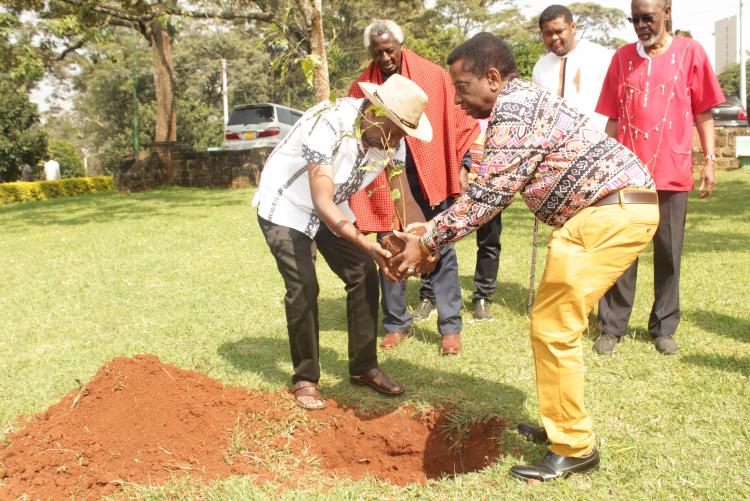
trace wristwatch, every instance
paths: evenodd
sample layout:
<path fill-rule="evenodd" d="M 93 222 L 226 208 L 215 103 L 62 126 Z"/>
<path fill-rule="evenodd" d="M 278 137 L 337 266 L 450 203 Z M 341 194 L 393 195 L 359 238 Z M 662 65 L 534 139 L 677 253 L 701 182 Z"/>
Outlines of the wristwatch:
<path fill-rule="evenodd" d="M 704 155 L 704 160 L 709 161 L 716 161 L 716 155 L 712 153 L 710 154 L 708 154 Z"/>

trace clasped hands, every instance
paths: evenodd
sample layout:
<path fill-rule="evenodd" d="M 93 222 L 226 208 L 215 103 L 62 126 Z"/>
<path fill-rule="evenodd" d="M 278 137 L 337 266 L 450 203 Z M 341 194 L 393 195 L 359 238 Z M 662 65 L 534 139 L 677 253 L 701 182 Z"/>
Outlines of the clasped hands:
<path fill-rule="evenodd" d="M 413 223 L 407 226 L 404 232 L 396 231 L 382 240 L 380 245 L 374 244 L 379 248 L 375 251 L 380 259 L 375 258 L 386 278 L 391 281 L 403 281 L 412 276 L 433 271 L 439 259 L 439 253 L 428 254 L 419 243 L 421 236 L 430 231 L 434 225 L 431 221 L 424 223 Z"/>

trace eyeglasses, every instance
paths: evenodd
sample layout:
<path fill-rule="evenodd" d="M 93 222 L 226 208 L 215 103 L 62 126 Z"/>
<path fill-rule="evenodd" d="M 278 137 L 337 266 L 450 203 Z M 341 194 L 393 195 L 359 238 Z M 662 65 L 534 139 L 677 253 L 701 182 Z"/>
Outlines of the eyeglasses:
<path fill-rule="evenodd" d="M 636 24 L 642 21 L 648 24 L 652 23 L 655 19 L 655 15 L 651 14 L 645 14 L 643 15 L 634 15 L 630 17 L 628 17 L 628 21 L 633 24 Z"/>

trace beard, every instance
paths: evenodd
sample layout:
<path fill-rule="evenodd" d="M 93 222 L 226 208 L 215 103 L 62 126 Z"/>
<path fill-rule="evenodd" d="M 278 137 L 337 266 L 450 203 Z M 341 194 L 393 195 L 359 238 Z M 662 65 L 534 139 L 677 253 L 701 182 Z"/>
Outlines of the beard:
<path fill-rule="evenodd" d="M 661 39 L 665 32 L 665 28 L 663 24 L 662 24 L 657 32 L 652 34 L 645 40 L 640 40 L 641 44 L 646 48 L 652 47 L 655 43 Z"/>

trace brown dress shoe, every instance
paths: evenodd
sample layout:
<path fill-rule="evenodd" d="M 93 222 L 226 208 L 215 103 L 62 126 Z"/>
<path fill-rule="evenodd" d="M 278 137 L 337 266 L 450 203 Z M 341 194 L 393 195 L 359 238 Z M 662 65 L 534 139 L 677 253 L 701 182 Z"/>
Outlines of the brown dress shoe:
<path fill-rule="evenodd" d="M 452 333 L 450 334 L 446 334 L 442 336 L 441 345 L 441 355 L 455 355 L 460 353 L 462 347 L 461 338 L 461 333 Z"/>
<path fill-rule="evenodd" d="M 385 350 L 389 350 L 394 348 L 404 340 L 408 337 L 409 333 L 389 332 L 384 337 L 380 344 L 381 349 Z"/>

